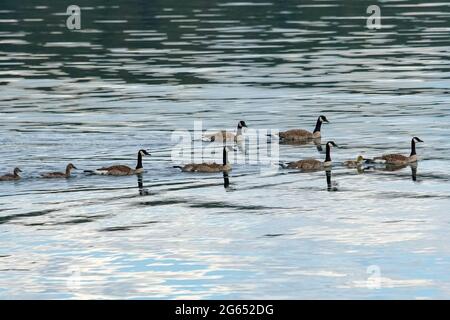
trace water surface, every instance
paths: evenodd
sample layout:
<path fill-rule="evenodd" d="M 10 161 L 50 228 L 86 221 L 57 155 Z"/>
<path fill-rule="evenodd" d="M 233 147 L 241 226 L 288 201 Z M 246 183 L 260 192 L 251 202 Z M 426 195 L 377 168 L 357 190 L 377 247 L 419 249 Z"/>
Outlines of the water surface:
<path fill-rule="evenodd" d="M 366 29 L 366 9 L 372 1 L 219 1 L 76 1 L 82 9 L 82 30 L 72 32 L 65 27 L 65 6 L 48 2 L 3 0 L 0 12 L 0 171 L 9 172 L 17 165 L 25 171 L 21 182 L 0 183 L 0 298 L 47 298 L 212 299 L 255 298 L 406 299 L 449 298 L 450 290 L 449 210 L 450 86 L 450 2 L 381 1 L 382 29 Z M 325 114 L 332 123 L 323 126 L 323 141 L 334 140 L 342 147 L 333 151 L 334 168 L 328 181 L 325 172 L 303 173 L 285 170 L 263 175 L 256 164 L 237 164 L 230 175 L 231 188 L 224 189 L 222 174 L 187 174 L 173 168 L 171 132 L 180 129 L 193 130 L 194 120 L 202 120 L 204 128 L 232 128 L 243 118 L 251 128 L 313 129 L 318 114 Z M 396 171 L 369 170 L 363 173 L 343 167 L 342 162 L 362 154 L 369 157 L 388 152 L 408 153 L 411 136 L 418 136 L 426 142 L 418 147 L 420 160 L 414 182 L 410 166 Z M 88 176 L 78 171 L 71 180 L 47 181 L 38 178 L 42 171 L 63 170 L 69 161 L 84 170 L 118 162 L 134 166 L 136 151 L 145 147 L 153 156 L 144 160 L 146 172 L 141 178 Z M 280 161 L 322 156 L 313 145 L 280 145 Z"/>

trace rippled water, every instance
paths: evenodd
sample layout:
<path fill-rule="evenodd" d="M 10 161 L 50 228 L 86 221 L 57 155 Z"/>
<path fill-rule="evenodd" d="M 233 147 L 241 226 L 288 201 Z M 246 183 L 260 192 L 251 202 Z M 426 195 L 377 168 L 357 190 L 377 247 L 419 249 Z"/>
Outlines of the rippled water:
<path fill-rule="evenodd" d="M 373 1 L 245 1 L 75 1 L 82 9 L 82 29 L 76 32 L 65 29 L 65 5 L 51 2 L 3 0 L 0 12 L 0 171 L 8 172 L 18 165 L 24 172 L 21 182 L 0 183 L 0 298 L 202 298 L 450 298 L 449 210 L 450 206 L 449 161 L 450 61 L 450 2 L 380 1 L 383 26 L 379 31 L 366 29 L 366 9 Z M 325 114 L 332 123 L 323 126 L 323 140 L 334 140 L 342 147 L 333 150 L 334 165 L 330 183 L 324 172 L 303 173 L 287 170 L 262 175 L 257 164 L 236 164 L 230 176 L 231 188 L 224 189 L 222 174 L 187 174 L 173 168 L 171 132 L 178 129 L 193 130 L 194 120 L 202 120 L 204 128 L 234 128 L 238 120 L 245 120 L 250 128 L 313 128 L 318 114 Z M 415 182 L 410 166 L 396 171 L 368 170 L 362 174 L 341 164 L 361 153 L 369 157 L 392 151 L 408 153 L 411 136 L 418 136 L 426 142 L 418 147 L 420 161 Z M 140 182 L 138 177 L 89 176 L 78 170 L 72 179 L 48 182 L 38 178 L 42 171 L 62 170 L 69 161 L 83 170 L 118 162 L 133 165 L 139 148 L 148 148 L 153 156 L 144 160 L 145 172 Z M 280 161 L 322 156 L 313 145 L 280 145 Z"/>

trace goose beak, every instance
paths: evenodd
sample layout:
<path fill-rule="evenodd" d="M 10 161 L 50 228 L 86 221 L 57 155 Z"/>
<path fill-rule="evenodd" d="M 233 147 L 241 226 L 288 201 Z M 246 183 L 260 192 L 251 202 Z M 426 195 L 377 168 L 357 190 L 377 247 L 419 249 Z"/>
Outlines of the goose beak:
<path fill-rule="evenodd" d="M 75 166 L 73 166 L 73 169 L 77 170 L 79 169 Z"/>

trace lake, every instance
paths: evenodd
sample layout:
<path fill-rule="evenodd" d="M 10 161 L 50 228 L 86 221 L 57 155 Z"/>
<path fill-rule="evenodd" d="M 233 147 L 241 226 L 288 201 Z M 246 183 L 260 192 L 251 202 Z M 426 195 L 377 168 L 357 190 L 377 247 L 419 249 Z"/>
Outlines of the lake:
<path fill-rule="evenodd" d="M 68 30 L 65 3 L 3 0 L 0 12 L 0 173 L 9 173 L 17 166 L 23 170 L 20 182 L 0 182 L 0 299 L 9 299 L 361 299 L 448 299 L 450 295 L 450 182 L 450 94 L 450 2 L 424 1 L 378 1 L 381 11 L 381 29 L 367 29 L 367 8 L 374 1 L 230 1 L 224 0 L 200 1 L 76 0 L 81 10 L 81 30 Z M 249 132 L 301 128 L 312 130 L 318 116 L 324 114 L 331 122 L 322 126 L 322 152 L 315 145 L 278 144 L 269 137 L 257 146 L 277 149 L 278 155 L 264 165 L 244 160 L 245 150 L 232 150 L 238 160 L 229 174 L 230 187 L 225 188 L 223 173 L 185 173 L 173 167 L 174 131 L 193 133 L 196 122 L 204 129 L 235 129 L 238 121 L 245 120 Z M 346 168 L 342 162 L 359 156 L 372 157 L 390 152 L 408 154 L 413 135 L 425 141 L 416 147 L 420 160 L 417 166 L 388 170 L 370 168 L 364 171 Z M 277 163 L 313 157 L 323 160 L 327 140 L 333 140 L 340 146 L 331 150 L 334 163 L 331 172 L 303 172 L 279 168 Z M 144 158 L 145 173 L 139 176 L 114 177 L 91 175 L 82 172 L 115 163 L 135 166 L 138 149 L 147 149 L 152 155 Z M 70 161 L 78 167 L 71 179 L 47 180 L 39 178 L 42 172 L 63 170 Z M 216 145 L 217 159 L 221 160 L 221 144 Z"/>

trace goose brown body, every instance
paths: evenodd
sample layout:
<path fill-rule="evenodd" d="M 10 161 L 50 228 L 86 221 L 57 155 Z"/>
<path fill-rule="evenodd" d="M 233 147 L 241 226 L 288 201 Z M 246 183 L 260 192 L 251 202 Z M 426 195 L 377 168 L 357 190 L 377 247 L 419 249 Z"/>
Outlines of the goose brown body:
<path fill-rule="evenodd" d="M 227 131 L 223 130 L 212 134 L 206 135 L 204 136 L 212 142 L 222 142 L 227 141 L 231 142 L 232 141 L 236 142 L 237 140 L 237 135 L 234 133 Z"/>
<path fill-rule="evenodd" d="M 380 157 L 375 158 L 376 160 L 380 159 L 384 160 L 387 164 L 400 165 L 406 164 L 408 163 L 417 161 L 417 157 L 413 158 L 399 154 L 387 154 Z"/>
<path fill-rule="evenodd" d="M 227 165 L 220 164 L 214 163 L 203 163 L 199 164 L 187 164 L 180 169 L 184 172 L 198 172 L 211 173 L 216 172 L 231 171 L 231 166 L 227 164 Z"/>
<path fill-rule="evenodd" d="M 113 165 L 115 166 L 103 167 L 95 170 L 99 172 L 104 172 L 105 175 L 122 176 L 132 175 L 138 172 L 137 171 L 137 170 L 129 167 L 125 165 Z"/>
<path fill-rule="evenodd" d="M 210 163 L 198 163 L 200 164 L 193 163 L 187 164 L 183 166 L 176 166 L 174 167 L 179 168 L 184 172 L 197 172 L 202 173 L 200 172 L 206 173 L 223 172 L 227 172 L 232 170 L 232 168 L 228 161 L 227 147 L 223 147 L 223 162 L 224 163 L 220 164 L 214 162 Z"/>
<path fill-rule="evenodd" d="M 279 136 L 282 140 L 291 141 L 302 141 L 316 138 L 320 138 L 320 134 L 315 133 L 317 134 L 314 137 L 314 133 L 311 132 L 303 129 L 292 129 L 287 131 L 281 132 L 280 131 Z"/>
<path fill-rule="evenodd" d="M 8 174 L 1 176 L 0 177 L 0 181 L 16 181 L 21 179 L 21 177 L 19 175 L 20 172 L 22 172 L 19 168 L 15 168 L 12 174 Z"/>
<path fill-rule="evenodd" d="M 306 160 L 301 160 L 289 163 L 287 167 L 288 168 L 293 169 L 312 170 L 316 170 L 321 169 L 324 167 L 324 163 L 321 161 L 314 159 L 304 159 Z"/>

